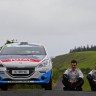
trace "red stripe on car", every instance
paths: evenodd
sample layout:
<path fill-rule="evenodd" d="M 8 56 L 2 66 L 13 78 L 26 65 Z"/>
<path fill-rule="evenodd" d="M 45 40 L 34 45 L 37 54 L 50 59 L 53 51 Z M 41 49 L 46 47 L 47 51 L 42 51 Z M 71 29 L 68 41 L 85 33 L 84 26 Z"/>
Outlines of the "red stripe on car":
<path fill-rule="evenodd" d="M 19 61 L 23 61 L 36 62 L 40 62 L 42 60 L 30 58 L 14 58 L 12 59 L 5 59 L 0 61 L 4 62 L 8 62 Z"/>

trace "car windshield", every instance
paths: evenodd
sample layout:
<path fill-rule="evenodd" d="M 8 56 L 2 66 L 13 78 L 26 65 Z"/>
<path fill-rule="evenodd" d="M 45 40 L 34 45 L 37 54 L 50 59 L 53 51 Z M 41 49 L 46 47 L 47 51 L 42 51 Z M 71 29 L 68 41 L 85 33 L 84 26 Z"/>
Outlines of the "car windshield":
<path fill-rule="evenodd" d="M 2 56 L 3 54 L 8 55 L 46 55 L 46 53 L 44 47 L 39 47 L 41 46 L 37 47 L 7 47 L 3 48 L 3 50 L 1 52 Z"/>

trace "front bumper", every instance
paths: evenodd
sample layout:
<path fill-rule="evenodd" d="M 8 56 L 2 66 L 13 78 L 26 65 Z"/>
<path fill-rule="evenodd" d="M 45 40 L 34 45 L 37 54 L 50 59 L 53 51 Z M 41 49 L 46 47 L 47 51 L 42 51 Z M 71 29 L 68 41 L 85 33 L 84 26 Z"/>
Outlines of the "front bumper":
<path fill-rule="evenodd" d="M 33 74 L 29 77 L 26 78 L 22 77 L 24 78 L 20 77 L 22 78 L 18 77 L 20 78 L 15 78 L 10 76 L 5 72 L 0 72 L 0 84 L 5 83 L 7 84 L 10 83 L 8 84 L 12 83 L 16 84 L 21 83 L 27 83 L 25 84 L 30 83 L 38 83 L 36 84 L 41 83 L 48 83 L 50 80 L 52 73 L 52 69 L 50 69 L 50 70 L 46 72 L 47 71 L 35 71 L 34 74 Z"/>

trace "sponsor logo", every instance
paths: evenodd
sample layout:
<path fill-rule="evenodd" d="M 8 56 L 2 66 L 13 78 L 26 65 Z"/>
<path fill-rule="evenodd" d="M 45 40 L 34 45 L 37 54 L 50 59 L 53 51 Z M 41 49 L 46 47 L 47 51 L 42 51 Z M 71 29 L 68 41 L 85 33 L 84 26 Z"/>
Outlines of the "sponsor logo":
<path fill-rule="evenodd" d="M 2 62 L 8 62 L 19 61 L 23 61 L 36 62 L 40 62 L 40 60 L 39 59 L 27 58 L 15 58 L 11 59 L 8 59 L 0 60 Z"/>

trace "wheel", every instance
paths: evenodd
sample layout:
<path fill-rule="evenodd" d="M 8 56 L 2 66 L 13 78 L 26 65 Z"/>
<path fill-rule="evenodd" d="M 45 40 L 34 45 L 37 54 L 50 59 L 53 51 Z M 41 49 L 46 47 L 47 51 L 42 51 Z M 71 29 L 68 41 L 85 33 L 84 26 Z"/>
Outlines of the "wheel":
<path fill-rule="evenodd" d="M 51 77 L 49 83 L 45 84 L 44 88 L 45 86 L 45 90 L 52 90 L 52 79 Z"/>
<path fill-rule="evenodd" d="M 8 86 L 6 85 L 2 85 L 1 88 L 1 90 L 7 91 L 8 90 Z"/>

